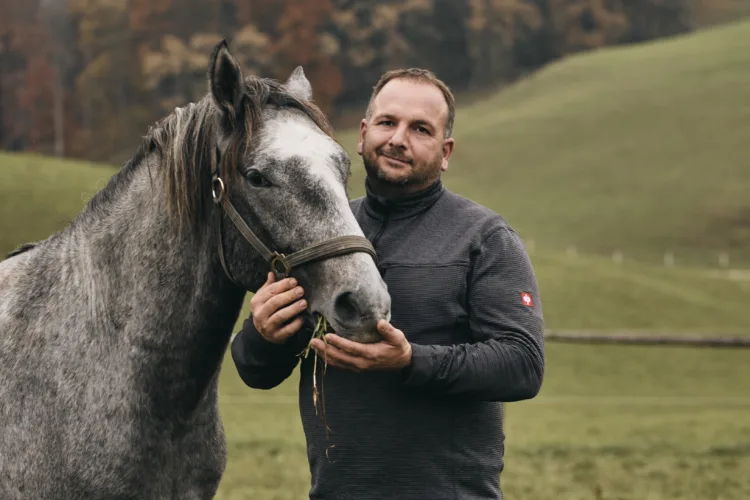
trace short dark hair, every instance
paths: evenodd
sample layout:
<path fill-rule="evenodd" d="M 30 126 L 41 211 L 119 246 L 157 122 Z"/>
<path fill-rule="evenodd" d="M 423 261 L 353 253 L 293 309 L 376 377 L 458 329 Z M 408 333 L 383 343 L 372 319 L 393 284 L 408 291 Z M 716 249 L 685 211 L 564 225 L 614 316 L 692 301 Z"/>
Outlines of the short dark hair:
<path fill-rule="evenodd" d="M 448 116 L 445 125 L 444 137 L 447 138 L 451 137 L 455 115 L 455 98 L 449 87 L 432 72 L 426 69 L 418 68 L 392 70 L 384 73 L 375 85 L 368 104 L 366 112 L 366 119 L 370 119 L 372 103 L 377 95 L 387 83 L 395 79 L 403 79 L 435 85 L 442 93 L 448 107 Z"/>

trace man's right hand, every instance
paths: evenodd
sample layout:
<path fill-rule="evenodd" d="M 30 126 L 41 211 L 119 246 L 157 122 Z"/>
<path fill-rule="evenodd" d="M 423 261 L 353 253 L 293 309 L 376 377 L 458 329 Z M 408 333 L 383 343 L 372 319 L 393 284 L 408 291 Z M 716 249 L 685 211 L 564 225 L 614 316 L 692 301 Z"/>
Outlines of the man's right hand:
<path fill-rule="evenodd" d="M 253 323 L 258 332 L 268 341 L 277 344 L 285 343 L 290 337 L 299 331 L 303 324 L 303 319 L 298 315 L 305 310 L 307 303 L 303 298 L 304 290 L 299 286 L 294 278 L 286 278 L 277 282 L 273 273 L 269 272 L 267 280 L 251 299 L 251 307 Z"/>

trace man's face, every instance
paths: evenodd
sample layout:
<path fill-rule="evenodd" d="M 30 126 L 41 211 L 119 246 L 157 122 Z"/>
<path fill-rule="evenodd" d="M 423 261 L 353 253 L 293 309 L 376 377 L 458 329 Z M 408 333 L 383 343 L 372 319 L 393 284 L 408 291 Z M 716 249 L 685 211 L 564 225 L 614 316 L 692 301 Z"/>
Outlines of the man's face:
<path fill-rule="evenodd" d="M 454 139 L 444 139 L 444 131 L 449 109 L 441 90 L 432 84 L 402 79 L 394 79 L 387 83 L 373 100 L 370 119 L 361 122 L 358 152 L 363 158 L 363 162 L 369 177 L 379 186 L 406 194 L 426 188 L 440 177 L 442 171 L 447 170 L 449 157 L 453 150 Z"/>

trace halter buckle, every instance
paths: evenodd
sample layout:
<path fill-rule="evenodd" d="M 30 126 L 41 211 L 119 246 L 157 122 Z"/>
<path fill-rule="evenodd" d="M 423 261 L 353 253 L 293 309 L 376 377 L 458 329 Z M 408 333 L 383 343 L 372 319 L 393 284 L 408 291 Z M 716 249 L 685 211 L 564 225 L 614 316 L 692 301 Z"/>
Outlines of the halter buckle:
<path fill-rule="evenodd" d="M 212 192 L 214 203 L 218 204 L 222 201 L 225 193 L 225 187 L 222 179 L 215 174 L 212 181 Z M 218 188 L 218 195 L 217 192 L 217 186 Z"/>
<path fill-rule="evenodd" d="M 270 263 L 271 268 L 278 278 L 279 277 L 286 278 L 291 270 L 291 267 L 286 260 L 285 255 L 275 252 L 273 258 Z M 283 270 L 280 270 L 279 265 L 283 266 Z"/>

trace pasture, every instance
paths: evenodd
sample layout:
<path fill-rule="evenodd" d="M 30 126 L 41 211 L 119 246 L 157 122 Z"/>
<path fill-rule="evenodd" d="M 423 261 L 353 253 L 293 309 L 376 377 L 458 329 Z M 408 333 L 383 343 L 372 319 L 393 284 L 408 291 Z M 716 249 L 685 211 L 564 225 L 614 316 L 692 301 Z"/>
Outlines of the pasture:
<path fill-rule="evenodd" d="M 458 145 L 446 182 L 449 187 L 502 213 L 524 237 L 535 239 L 537 250 L 531 254 L 540 284 L 548 329 L 636 330 L 750 335 L 750 280 L 714 270 L 716 252 L 730 250 L 732 262 L 747 262 L 750 175 L 746 125 L 750 112 L 750 22 L 635 47 L 605 50 L 565 60 L 490 98 L 459 110 L 455 129 Z M 506 469 L 501 481 L 508 499 L 750 499 L 750 349 L 560 345 L 547 345 L 547 368 L 543 390 L 535 400 L 507 405 Z M 221 408 L 228 439 L 229 465 L 217 498 L 224 500 L 305 498 L 309 482 L 304 440 L 296 404 L 296 375 L 271 392 L 253 391 L 243 385 L 227 357 L 221 381 Z M 4 253 L 24 241 L 46 237 L 74 217 L 85 201 L 115 172 L 115 168 L 25 155 L 0 154 L 0 252 Z M 352 196 L 361 196 L 363 175 L 355 149 L 356 134 L 346 130 L 339 135 L 353 158 Z M 678 253 L 678 267 L 668 269 L 658 264 L 667 248 Z M 614 249 L 622 249 L 627 259 L 621 265 L 606 257 Z M 574 257 L 564 254 L 567 245 L 576 245 L 581 253 Z M 681 259 L 699 266 L 681 267 Z"/>
<path fill-rule="evenodd" d="M 750 349 L 705 349 L 680 347 L 567 345 L 548 342 L 546 378 L 540 395 L 531 401 L 506 405 L 506 471 L 501 480 L 508 499 L 637 499 L 662 500 L 703 498 L 740 500 L 750 497 L 750 485 L 746 471 L 750 469 Z M 533 259 L 544 295 L 545 313 L 551 328 L 568 329 L 646 328 L 650 330 L 706 331 L 733 334 L 750 331 L 750 281 L 731 281 L 696 271 L 668 270 L 637 264 L 624 269 L 613 263 L 591 259 L 572 262 L 561 256 L 538 256 Z M 218 498 L 222 500 L 268 499 L 281 500 L 305 498 L 309 480 L 304 441 L 296 405 L 297 373 L 273 391 L 249 391 L 238 377 L 230 359 L 226 360 L 223 371 L 221 406 L 228 435 L 230 462 Z"/>

